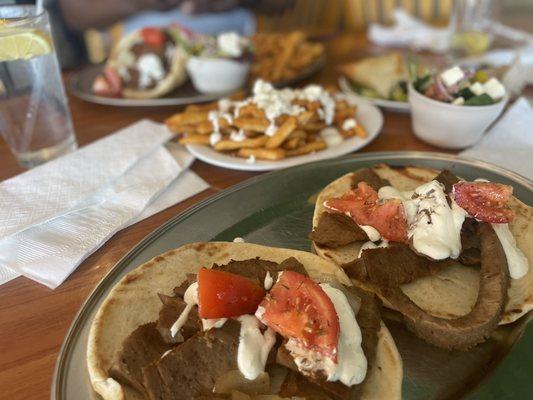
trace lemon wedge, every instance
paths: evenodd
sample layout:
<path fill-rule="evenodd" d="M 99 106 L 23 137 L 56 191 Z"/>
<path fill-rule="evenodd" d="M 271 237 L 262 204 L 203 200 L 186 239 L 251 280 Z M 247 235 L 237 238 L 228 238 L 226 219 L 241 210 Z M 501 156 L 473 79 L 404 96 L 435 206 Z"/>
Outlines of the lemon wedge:
<path fill-rule="evenodd" d="M 26 60 L 35 57 L 48 54 L 52 51 L 52 43 L 50 37 L 43 33 L 37 30 L 24 30 L 2 29 L 0 26 L 0 62 L 19 60 Z"/>

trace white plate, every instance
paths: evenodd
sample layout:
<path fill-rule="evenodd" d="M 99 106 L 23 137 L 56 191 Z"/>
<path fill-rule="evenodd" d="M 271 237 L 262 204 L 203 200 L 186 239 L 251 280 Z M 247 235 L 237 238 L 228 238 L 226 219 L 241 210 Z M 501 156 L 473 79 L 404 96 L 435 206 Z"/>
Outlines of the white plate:
<path fill-rule="evenodd" d="M 410 112 L 410 107 L 408 102 L 404 102 L 381 99 L 365 97 L 355 92 L 351 87 L 349 80 L 342 76 L 339 79 L 339 86 L 344 94 L 348 96 L 352 97 L 361 101 L 365 101 L 388 110 L 398 112 Z"/>
<path fill-rule="evenodd" d="M 346 139 L 338 145 L 318 152 L 300 156 L 288 158 L 278 161 L 273 161 L 257 160 L 252 163 L 245 159 L 218 152 L 207 146 L 197 145 L 186 145 L 187 149 L 197 158 L 207 163 L 221 167 L 238 170 L 253 171 L 264 171 L 284 168 L 305 163 L 338 157 L 358 150 L 364 147 L 377 137 L 381 130 L 383 125 L 383 114 L 378 108 L 365 102 L 361 102 L 353 99 L 348 99 L 352 102 L 357 104 L 357 108 L 356 119 L 364 126 L 368 133 L 368 137 L 363 139 L 358 137 L 353 137 Z"/>

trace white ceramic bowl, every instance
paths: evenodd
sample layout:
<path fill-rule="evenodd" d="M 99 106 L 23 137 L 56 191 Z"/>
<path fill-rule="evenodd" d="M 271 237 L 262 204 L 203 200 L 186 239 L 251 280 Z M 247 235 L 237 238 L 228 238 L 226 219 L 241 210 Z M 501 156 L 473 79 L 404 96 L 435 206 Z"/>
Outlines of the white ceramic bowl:
<path fill-rule="evenodd" d="M 421 139 L 436 146 L 451 149 L 461 149 L 472 145 L 477 142 L 485 131 L 496 119 L 503 110 L 508 100 L 508 95 L 493 105 L 475 106 L 454 105 L 432 99 L 420 93 L 409 84 L 409 92 L 408 96 L 411 109 L 411 114 L 413 129 L 416 135 Z"/>
<path fill-rule="evenodd" d="M 226 93 L 237 90 L 244 86 L 247 78 L 250 67 L 250 62 L 239 62 L 231 59 L 219 58 L 213 58 L 191 57 L 187 63 L 187 71 L 196 90 L 202 93 Z"/>

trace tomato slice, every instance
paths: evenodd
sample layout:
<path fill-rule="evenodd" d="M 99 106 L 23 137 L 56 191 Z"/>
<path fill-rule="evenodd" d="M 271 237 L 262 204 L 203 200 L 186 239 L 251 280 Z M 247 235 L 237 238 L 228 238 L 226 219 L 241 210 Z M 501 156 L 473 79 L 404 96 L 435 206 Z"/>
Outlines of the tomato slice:
<path fill-rule="evenodd" d="M 254 314 L 259 304 L 265 296 L 265 291 L 257 284 L 248 279 L 238 275 L 222 271 L 203 268 L 198 272 L 198 295 L 199 317 L 208 319 L 225 318 L 239 316 L 247 314 Z"/>
<path fill-rule="evenodd" d="M 337 313 L 331 300 L 318 284 L 311 279 L 301 274 L 288 270 L 283 272 L 268 294 L 261 303 L 258 315 L 261 321 L 286 338 L 296 339 L 300 345 L 307 349 L 312 349 L 327 357 L 331 358 L 336 362 L 337 346 L 340 328 Z"/>
<path fill-rule="evenodd" d="M 163 45 L 165 40 L 165 36 L 163 32 L 159 29 L 154 27 L 145 27 L 140 32 L 143 39 L 145 43 L 151 46 L 155 47 L 159 47 Z"/>
<path fill-rule="evenodd" d="M 515 217 L 514 212 L 509 205 L 513 190 L 512 186 L 488 182 L 460 182 L 453 185 L 453 191 L 455 202 L 471 216 L 479 220 L 490 223 L 506 223 L 511 221 Z"/>
<path fill-rule="evenodd" d="M 376 191 L 365 182 L 359 182 L 358 187 L 349 191 L 339 198 L 334 198 L 330 199 L 325 202 L 325 207 L 333 211 L 347 214 L 359 225 L 368 225 L 374 227 L 380 234 L 384 238 L 388 240 L 403 243 L 407 242 L 407 223 L 403 206 L 400 200 L 396 199 L 390 199 L 380 202 Z"/>

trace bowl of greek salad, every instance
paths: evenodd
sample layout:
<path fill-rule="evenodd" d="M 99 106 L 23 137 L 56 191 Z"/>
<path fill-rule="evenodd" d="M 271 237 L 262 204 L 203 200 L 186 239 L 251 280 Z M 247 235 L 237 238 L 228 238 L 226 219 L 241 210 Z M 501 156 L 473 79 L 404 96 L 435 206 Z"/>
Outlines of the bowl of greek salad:
<path fill-rule="evenodd" d="M 215 36 L 199 36 L 195 39 L 192 50 L 192 54 L 187 63 L 187 71 L 196 90 L 202 93 L 226 93 L 234 91 L 244 86 L 246 82 L 253 56 L 253 49 L 250 40 L 234 32 L 226 32 Z"/>
<path fill-rule="evenodd" d="M 489 126 L 496 120 L 503 110 L 509 98 L 506 88 L 490 70 L 481 68 L 456 66 L 437 71 L 427 69 L 415 64 L 410 64 L 410 77 L 408 97 L 412 113 L 412 121 L 414 133 L 421 139 L 436 146 L 453 149 L 458 149 L 470 146 L 477 142 Z"/>

